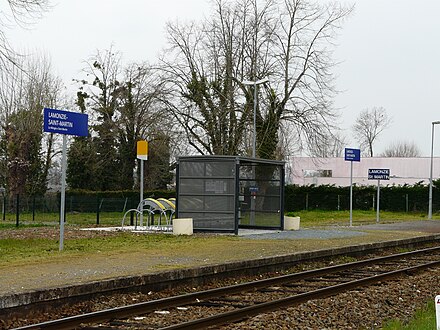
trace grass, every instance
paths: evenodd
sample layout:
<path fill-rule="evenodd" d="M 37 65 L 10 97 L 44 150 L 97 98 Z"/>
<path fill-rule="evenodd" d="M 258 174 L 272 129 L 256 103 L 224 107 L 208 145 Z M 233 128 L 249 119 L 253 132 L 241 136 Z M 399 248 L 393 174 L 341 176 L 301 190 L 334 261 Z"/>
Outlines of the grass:
<path fill-rule="evenodd" d="M 313 210 L 309 211 L 300 211 L 292 213 L 287 212 L 287 215 L 298 216 L 301 218 L 301 226 L 310 227 L 336 225 L 348 225 L 350 216 L 348 211 L 332 211 Z M 396 212 L 380 211 L 380 223 L 390 223 L 399 221 L 422 220 L 427 220 L 427 214 L 419 212 Z M 353 217 L 352 221 L 354 226 L 359 225 L 376 223 L 376 211 L 371 210 L 367 211 L 359 210 L 353 210 Z M 440 215 L 438 214 L 433 215 L 433 219 L 440 219 Z"/>
<path fill-rule="evenodd" d="M 335 225 L 347 225 L 349 222 L 349 211 L 332 211 L 312 210 L 308 211 L 303 210 L 296 212 L 289 212 L 285 215 L 301 217 L 301 226 L 310 228 L 315 227 Z M 59 214 L 55 213 L 44 213 L 36 214 L 34 219 L 31 213 L 22 213 L 20 217 L 19 223 L 26 226 L 30 225 L 35 226 L 46 224 L 55 225 L 59 223 Z M 396 212 L 380 211 L 380 223 L 389 223 L 398 221 L 423 220 L 427 220 L 427 214 L 420 212 Z M 98 225 L 96 213 L 66 213 L 66 223 L 71 225 L 86 226 Z M 99 226 L 121 226 L 124 213 L 119 212 L 101 212 L 99 216 Z M 353 210 L 353 225 L 372 224 L 376 222 L 376 210 L 370 210 L 366 211 L 360 210 Z M 279 215 L 275 213 L 256 213 L 256 221 L 265 223 L 263 224 L 276 226 L 279 222 Z M 16 221 L 15 214 L 8 214 L 5 222 L 0 221 L 0 231 L 5 224 L 8 226 L 15 226 Z M 249 224 L 249 212 L 242 214 L 241 224 Z M 129 225 L 131 216 L 127 215 L 124 225 Z M 440 219 L 440 213 L 433 214 L 433 219 Z M 158 218 L 156 215 L 155 220 L 157 224 Z"/>
<path fill-rule="evenodd" d="M 168 234 L 138 234 L 122 232 L 111 236 L 75 239 L 64 239 L 64 250 L 60 252 L 57 237 L 50 238 L 24 239 L 9 238 L 0 240 L 0 269 L 24 266 L 45 263 L 62 263 L 69 265 L 80 259 L 101 260 L 111 259 L 116 260 L 136 257 L 158 267 L 162 270 L 167 268 L 171 269 L 231 261 L 257 258 L 280 254 L 286 254 L 298 248 L 293 241 L 287 244 L 280 241 L 274 244 L 269 241 L 247 240 L 231 235 L 208 235 L 176 236 Z"/>
<path fill-rule="evenodd" d="M 149 251 L 156 254 L 159 246 L 165 255 L 178 248 L 183 248 L 192 241 L 190 237 L 174 237 L 170 235 L 161 234 L 151 235 L 133 235 L 130 233 L 122 233 L 112 236 L 90 238 L 70 239 L 66 240 L 64 246 L 63 257 L 72 257 L 98 253 L 102 254 L 125 253 L 135 251 Z M 58 237 L 51 238 L 34 238 L 21 239 L 9 238 L 0 240 L 0 265 L 28 261 L 38 262 L 44 260 L 53 260 L 61 256 L 59 252 Z"/>
<path fill-rule="evenodd" d="M 129 253 L 134 253 L 171 258 L 178 256 L 184 258 L 189 254 L 193 254 L 196 261 L 212 259 L 214 254 L 218 262 L 256 258 L 267 256 L 289 254 L 294 252 L 345 246 L 349 244 L 363 244 L 371 242 L 414 237 L 419 233 L 399 232 L 369 232 L 365 235 L 353 238 L 290 240 L 249 240 L 241 237 L 218 235 L 196 235 L 189 237 L 183 237 L 166 234 L 144 234 L 120 233 L 105 237 L 101 236 L 90 238 L 66 238 L 64 244 L 64 252 L 58 253 L 59 246 L 58 221 L 47 221 L 22 221 L 17 229 L 11 232 L 10 237 L 0 240 L 0 267 L 15 264 L 23 264 L 42 261 L 54 262 L 61 258 L 75 258 L 79 256 L 88 256 L 97 253 L 104 255 L 115 255 Z M 349 215 L 347 211 L 302 211 L 297 214 L 301 217 L 301 227 L 306 228 L 330 225 L 347 225 Z M 66 228 L 96 226 L 96 214 L 67 214 Z M 27 227 L 49 226 L 54 228 L 52 236 L 41 238 L 27 238 L 19 233 Z M 421 214 L 394 213 L 382 212 L 383 222 L 389 222 L 414 219 L 424 219 Z M 375 223 L 375 211 L 353 211 L 353 225 Z M 118 213 L 101 213 L 100 226 L 119 226 L 122 216 Z M 15 229 L 15 221 L 0 221 L 0 231 Z M 223 248 L 227 245 L 228 249 Z"/>
<path fill-rule="evenodd" d="M 381 328 L 384 330 L 429 330 L 436 329 L 436 316 L 435 312 L 434 299 L 428 303 L 421 309 L 417 310 L 413 318 L 409 322 L 405 324 L 399 320 L 391 320 L 385 323 L 385 325 Z"/>
<path fill-rule="evenodd" d="M 38 224 L 47 224 L 51 225 L 58 224 L 60 218 L 59 213 L 38 213 L 33 217 L 32 213 L 21 213 L 19 217 L 19 224 L 27 225 Z M 96 213 L 84 213 L 76 212 L 74 213 L 66 213 L 65 220 L 67 224 L 82 226 L 98 225 L 98 221 Z M 121 226 L 122 221 L 124 214 L 121 212 L 100 212 L 99 217 L 99 225 L 104 226 Z M 2 223 L 16 223 L 16 218 L 15 214 L 7 214 L 6 220 Z M 128 214 L 125 219 L 124 225 L 130 225 L 130 215 Z M 157 223 L 159 217 L 155 215 L 155 222 Z M 144 220 L 146 219 L 146 215 L 144 215 Z M 135 217 L 133 221 L 136 221 Z M 2 222 L 0 219 L 0 225 Z"/>
<path fill-rule="evenodd" d="M 16 229 L 34 227 L 42 227 L 46 226 L 45 224 L 41 223 L 27 223 L 23 226 L 21 226 L 17 227 L 15 222 L 0 222 L 0 230 L 5 229 Z"/>

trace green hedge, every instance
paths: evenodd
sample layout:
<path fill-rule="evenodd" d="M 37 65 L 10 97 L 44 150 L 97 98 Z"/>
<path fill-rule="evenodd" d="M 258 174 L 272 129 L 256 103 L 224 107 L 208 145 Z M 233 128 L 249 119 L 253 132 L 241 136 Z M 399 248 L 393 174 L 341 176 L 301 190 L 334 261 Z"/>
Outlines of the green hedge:
<path fill-rule="evenodd" d="M 349 203 L 350 187 L 337 187 L 333 185 L 323 185 L 319 186 L 311 185 L 307 186 L 287 185 L 285 188 L 285 211 L 311 210 L 315 209 L 326 210 L 349 210 Z M 427 211 L 428 207 L 429 187 L 425 185 L 415 184 L 416 185 L 393 186 L 395 185 L 381 186 L 380 193 L 380 209 L 388 211 Z M 376 208 L 377 186 L 353 186 L 353 209 L 366 210 Z M 433 210 L 440 210 L 440 180 L 436 180 L 433 186 Z"/>
<path fill-rule="evenodd" d="M 286 185 L 285 190 L 285 212 L 291 212 L 301 210 L 349 210 L 349 187 L 337 187 L 333 185 L 310 186 Z M 66 194 L 66 212 L 97 212 L 98 207 L 101 212 L 121 212 L 136 207 L 139 202 L 139 191 L 107 191 L 101 192 L 81 190 L 68 190 Z M 429 186 L 420 184 L 413 185 L 393 186 L 381 186 L 380 195 L 380 209 L 388 211 L 420 211 L 427 212 L 428 206 Z M 53 193 L 40 197 L 30 197 L 20 196 L 20 210 L 27 213 L 33 209 L 42 212 L 59 212 L 60 193 Z M 374 209 L 376 205 L 377 186 L 353 186 L 353 209 L 366 210 Z M 155 198 L 169 198 L 176 197 L 175 190 L 144 191 L 144 198 L 150 197 Z M 435 180 L 433 187 L 433 212 L 440 211 L 440 180 Z M 7 212 L 15 212 L 15 197 L 7 200 Z"/>

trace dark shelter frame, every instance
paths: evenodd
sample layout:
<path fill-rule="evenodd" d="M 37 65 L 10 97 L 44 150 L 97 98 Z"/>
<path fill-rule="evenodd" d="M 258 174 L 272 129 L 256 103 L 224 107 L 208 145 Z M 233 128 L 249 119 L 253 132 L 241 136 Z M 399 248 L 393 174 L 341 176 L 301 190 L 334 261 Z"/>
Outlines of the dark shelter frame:
<path fill-rule="evenodd" d="M 233 156 L 186 156 L 178 158 L 176 176 L 176 218 L 193 218 L 193 228 L 195 232 L 225 232 L 238 234 L 239 228 L 284 230 L 284 208 L 285 162 L 270 160 Z"/>

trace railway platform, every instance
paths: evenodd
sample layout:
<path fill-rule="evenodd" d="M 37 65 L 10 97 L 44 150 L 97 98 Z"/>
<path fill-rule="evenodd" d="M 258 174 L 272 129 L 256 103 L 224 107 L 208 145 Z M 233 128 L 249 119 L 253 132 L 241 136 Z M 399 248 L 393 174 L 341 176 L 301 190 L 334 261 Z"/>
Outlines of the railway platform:
<path fill-rule="evenodd" d="M 183 260 L 181 255 L 164 258 L 159 255 L 134 255 L 128 258 L 127 254 L 106 256 L 93 255 L 64 262 L 25 265 L 9 267 L 0 267 L 0 309 L 35 303 L 42 301 L 94 292 L 98 293 L 117 288 L 124 288 L 135 285 L 141 286 L 146 285 L 153 287 L 165 281 L 173 282 L 188 278 L 202 277 L 220 273 L 231 273 L 246 268 L 262 268 L 289 263 L 293 264 L 303 260 L 360 252 L 368 249 L 393 247 L 403 242 L 411 244 L 440 240 L 440 220 L 418 220 L 402 222 L 356 226 L 343 226 L 319 228 L 303 228 L 293 231 L 239 230 L 239 241 L 257 240 L 261 241 L 280 240 L 287 242 L 294 240 L 299 242 L 295 249 L 288 253 L 258 254 L 250 255 L 246 258 L 232 259 L 228 262 L 216 259 L 214 250 L 209 261 L 192 259 L 190 254 Z M 382 233 L 379 240 L 377 233 Z M 312 246 L 308 244 L 305 242 L 313 242 Z"/>

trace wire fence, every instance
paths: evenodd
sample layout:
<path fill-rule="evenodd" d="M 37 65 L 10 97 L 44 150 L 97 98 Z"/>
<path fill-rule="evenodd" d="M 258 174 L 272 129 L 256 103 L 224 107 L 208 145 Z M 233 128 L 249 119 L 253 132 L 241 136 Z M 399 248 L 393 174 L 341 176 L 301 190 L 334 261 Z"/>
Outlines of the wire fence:
<path fill-rule="evenodd" d="M 122 194 L 110 193 L 106 196 L 90 193 L 66 195 L 65 206 L 65 222 L 70 225 L 89 226 L 120 226 L 126 212 L 137 207 L 139 202 L 139 193 L 131 192 L 121 197 L 114 197 Z M 6 224 L 14 224 L 18 226 L 22 224 L 36 225 L 45 224 L 59 224 L 60 218 L 60 194 L 53 193 L 42 196 L 17 196 L 0 195 L 0 226 Z M 305 186 L 301 187 L 288 184 L 285 188 L 285 212 L 305 210 L 349 210 L 349 187 L 320 186 Z M 380 199 L 380 209 L 386 211 L 409 212 L 427 212 L 428 206 L 428 186 L 390 186 L 381 188 Z M 377 203 L 377 195 L 375 187 L 355 187 L 353 194 L 353 210 L 375 210 Z M 435 185 L 432 203 L 432 209 L 434 213 L 440 212 L 440 188 Z M 170 198 L 175 196 L 175 191 L 156 191 L 143 196 L 157 198 Z M 126 215 L 124 225 L 136 224 L 137 219 L 134 213 Z"/>
<path fill-rule="evenodd" d="M 350 199 L 349 195 L 331 194 L 318 195 L 311 193 L 305 193 L 304 195 L 295 197 L 295 210 L 327 210 L 332 211 L 349 210 L 350 206 Z M 427 211 L 428 199 L 417 199 L 413 196 L 409 194 L 403 194 L 397 198 L 393 198 L 391 202 L 389 196 L 380 197 L 379 203 L 381 208 L 391 211 L 402 212 Z M 359 196 L 354 194 L 353 197 L 353 209 L 364 210 L 376 209 L 377 205 L 377 193 Z M 389 206 L 392 202 L 392 208 Z"/>
<path fill-rule="evenodd" d="M 350 196 L 349 187 L 321 186 L 302 186 L 288 185 L 285 189 L 285 211 L 313 210 L 327 210 L 331 211 L 340 210 L 348 210 L 350 207 Z M 380 188 L 380 193 L 379 202 L 381 210 L 396 212 L 427 212 L 428 208 L 428 186 L 415 185 L 413 186 L 384 186 Z M 375 209 L 378 203 L 377 196 L 377 187 L 373 186 L 353 186 L 353 209 L 358 210 L 368 210 Z M 432 205 L 434 213 L 440 211 L 440 188 L 434 185 Z"/>
<path fill-rule="evenodd" d="M 119 198 L 80 196 L 67 196 L 65 202 L 65 222 L 72 225 L 102 225 L 107 226 L 121 225 L 124 214 L 129 210 L 137 207 L 139 200 L 134 198 Z M 15 196 L 4 196 L 0 200 L 1 214 L 3 223 L 15 223 L 17 227 L 21 224 L 55 224 L 60 222 L 60 199 L 58 194 L 39 197 Z M 133 213 L 127 216 L 126 224 L 132 224 L 137 220 Z"/>

